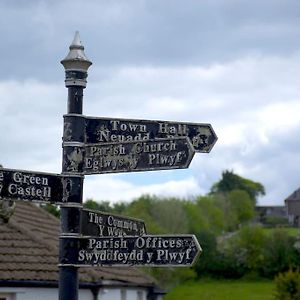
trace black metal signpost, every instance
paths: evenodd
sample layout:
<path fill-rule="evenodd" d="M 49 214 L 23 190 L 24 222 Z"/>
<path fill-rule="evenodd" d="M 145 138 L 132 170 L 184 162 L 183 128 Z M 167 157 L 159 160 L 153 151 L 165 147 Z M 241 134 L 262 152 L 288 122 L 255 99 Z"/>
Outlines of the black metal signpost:
<path fill-rule="evenodd" d="M 77 31 L 67 56 L 62 62 L 65 69 L 65 84 L 68 89 L 68 104 L 67 113 L 64 117 L 63 152 L 62 174 L 56 174 L 0 168 L 0 199 L 55 203 L 61 205 L 61 230 L 59 250 L 59 300 L 78 300 L 78 267 L 83 266 L 115 265 L 120 266 L 140 265 L 159 266 L 186 266 L 194 263 L 201 251 L 201 247 L 194 235 L 146 235 L 146 227 L 142 220 L 95 211 L 82 209 L 83 175 L 110 173 L 175 169 L 187 168 L 196 152 L 207 153 L 213 148 L 217 138 L 210 124 L 146 120 L 136 120 L 87 117 L 82 115 L 83 97 L 83 90 L 86 86 L 87 71 L 92 63 L 86 57 Z"/>
<path fill-rule="evenodd" d="M 86 86 L 87 71 L 92 63 L 87 59 L 84 53 L 84 47 L 82 46 L 78 32 L 77 32 L 72 43 L 69 47 L 70 51 L 66 58 L 61 61 L 65 69 L 65 85 L 68 89 L 68 96 L 67 113 L 75 115 L 71 123 L 64 123 L 63 150 L 62 175 L 75 175 L 80 177 L 80 193 L 75 201 L 70 201 L 61 207 L 61 237 L 75 236 L 79 237 L 80 233 L 80 219 L 82 206 L 83 176 L 83 157 L 84 145 L 83 132 L 80 126 L 81 122 L 83 99 L 83 90 Z M 77 300 L 79 283 L 78 278 L 78 267 L 70 265 L 69 266 L 59 266 L 59 299 L 62 300 L 72 299 Z M 62 247 L 61 238 L 60 240 L 60 250 Z M 70 126 L 71 130 L 65 130 Z M 69 256 L 67 252 L 66 257 Z"/>

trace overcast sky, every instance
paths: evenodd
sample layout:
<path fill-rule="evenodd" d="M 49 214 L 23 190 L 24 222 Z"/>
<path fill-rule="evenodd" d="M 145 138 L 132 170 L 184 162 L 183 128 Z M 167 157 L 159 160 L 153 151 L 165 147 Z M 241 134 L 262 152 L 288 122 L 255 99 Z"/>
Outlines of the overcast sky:
<path fill-rule="evenodd" d="M 189 168 L 184 170 L 85 176 L 84 197 L 97 200 L 128 201 L 143 194 L 186 197 L 206 194 L 212 185 L 221 178 L 222 171 L 228 169 L 242 176 L 262 183 L 266 189 L 266 196 L 259 199 L 259 203 L 265 205 L 283 204 L 283 200 L 299 187 L 300 139 L 300 2 L 296 0 L 254 0 L 250 1 L 224 0 L 165 0 L 73 1 L 0 0 L 0 34 L 1 38 L 0 57 L 0 132 L 1 136 L 0 163 L 9 168 L 61 173 L 61 141 L 63 122 L 62 116 L 66 113 L 67 90 L 64 86 L 64 70 L 60 62 L 68 53 L 75 31 L 79 30 L 86 55 L 94 63 L 89 70 L 88 84 L 84 94 L 84 114 L 97 117 L 120 117 L 139 119 L 154 119 L 208 123 L 212 125 L 218 137 L 217 143 L 209 154 L 196 154 Z"/>

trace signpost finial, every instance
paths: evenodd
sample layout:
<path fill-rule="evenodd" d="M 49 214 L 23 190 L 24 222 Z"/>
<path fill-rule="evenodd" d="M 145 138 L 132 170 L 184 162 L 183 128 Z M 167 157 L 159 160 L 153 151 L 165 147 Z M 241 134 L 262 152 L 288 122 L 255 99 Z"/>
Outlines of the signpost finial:
<path fill-rule="evenodd" d="M 76 30 L 74 38 L 69 48 L 70 50 L 68 54 L 61 62 L 65 69 L 66 73 L 66 78 L 65 82 L 67 87 L 72 86 L 77 86 L 86 87 L 86 81 L 88 68 L 93 64 L 86 56 L 84 52 L 84 47 L 80 39 L 79 32 Z"/>
<path fill-rule="evenodd" d="M 71 48 L 76 47 L 80 47 L 84 48 L 82 45 L 80 38 L 79 31 L 76 31 L 75 34 L 72 44 L 70 46 L 70 51 L 71 49 Z"/>

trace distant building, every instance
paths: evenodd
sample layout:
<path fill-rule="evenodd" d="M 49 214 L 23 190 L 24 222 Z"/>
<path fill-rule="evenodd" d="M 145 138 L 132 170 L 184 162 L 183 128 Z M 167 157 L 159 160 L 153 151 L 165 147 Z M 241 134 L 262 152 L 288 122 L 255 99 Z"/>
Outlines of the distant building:
<path fill-rule="evenodd" d="M 256 209 L 257 221 L 265 225 L 270 224 L 272 223 L 272 219 L 275 220 L 277 219 L 278 221 L 281 220 L 283 222 L 288 219 L 286 207 L 284 206 L 256 206 Z"/>
<path fill-rule="evenodd" d="M 2 219 L 0 226 L 0 300 L 52 300 L 58 298 L 58 252 L 59 220 L 34 204 L 23 202 L 18 202 L 15 208 L 15 211 L 9 220 Z M 79 269 L 79 278 L 80 282 L 79 295 L 79 300 L 157 300 L 162 299 L 163 292 L 156 285 L 153 279 L 135 268 L 99 267 L 88 267 Z"/>
<path fill-rule="evenodd" d="M 300 227 L 300 188 L 296 190 L 289 196 L 284 200 L 285 202 L 285 206 L 287 207 L 287 211 L 289 222 L 291 225 L 295 226 Z"/>

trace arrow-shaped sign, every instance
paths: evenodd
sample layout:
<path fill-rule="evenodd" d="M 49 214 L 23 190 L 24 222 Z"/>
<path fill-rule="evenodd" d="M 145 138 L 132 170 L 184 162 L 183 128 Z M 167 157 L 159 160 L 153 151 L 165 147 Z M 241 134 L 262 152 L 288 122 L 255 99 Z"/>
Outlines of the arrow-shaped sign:
<path fill-rule="evenodd" d="M 81 225 L 81 234 L 87 236 L 100 236 L 98 237 L 107 236 L 123 236 L 127 235 L 134 236 L 140 236 L 146 234 L 146 229 L 144 221 L 130 217 L 120 216 L 117 215 L 93 210 L 84 209 L 82 210 Z"/>
<path fill-rule="evenodd" d="M 179 169 L 188 167 L 194 155 L 194 150 L 188 138 L 185 137 L 181 138 L 175 138 L 155 140 L 112 143 L 86 145 L 84 152 L 84 164 L 83 168 L 84 174 L 91 174 L 114 173 L 124 172 L 145 171 L 158 170 Z M 72 157 L 75 157 L 71 153 L 68 157 L 67 165 L 72 166 Z"/>
<path fill-rule="evenodd" d="M 196 152 L 206 153 L 210 152 L 216 141 L 217 137 L 211 125 L 206 123 L 174 122 L 170 121 L 150 120 L 127 119 L 113 118 L 98 118 L 85 116 L 81 116 L 79 125 L 85 133 L 82 141 L 87 144 L 119 142 L 120 143 L 128 141 L 144 141 L 154 139 L 177 137 L 183 137 L 187 136 L 190 140 Z M 64 141 L 66 142 L 70 141 L 71 133 L 77 131 L 72 128 L 71 118 L 78 118 L 78 115 L 69 114 L 64 116 L 65 120 L 64 137 Z"/>
<path fill-rule="evenodd" d="M 138 237 L 127 236 L 121 237 L 103 237 L 99 238 L 89 237 L 61 237 L 61 242 L 62 246 L 60 256 L 60 265 L 85 266 L 113 265 L 122 266 L 136 265 L 139 266 L 189 266 L 194 264 L 198 256 L 202 250 L 195 236 L 193 235 L 146 235 Z"/>

